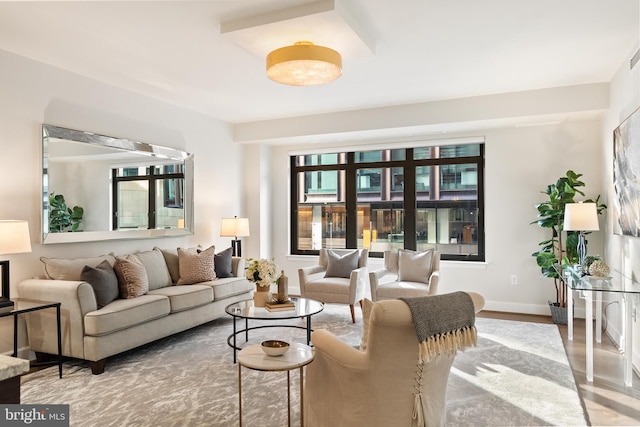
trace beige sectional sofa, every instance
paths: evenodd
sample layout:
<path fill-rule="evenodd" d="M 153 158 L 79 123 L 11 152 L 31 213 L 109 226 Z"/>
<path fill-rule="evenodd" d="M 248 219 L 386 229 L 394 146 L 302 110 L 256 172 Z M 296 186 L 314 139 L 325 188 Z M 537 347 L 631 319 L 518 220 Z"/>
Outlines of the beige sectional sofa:
<path fill-rule="evenodd" d="M 108 357 L 210 321 L 225 315 L 224 307 L 234 302 L 251 298 L 254 287 L 244 276 L 244 260 L 227 254 L 227 273 L 218 275 L 215 279 L 192 283 L 200 275 L 208 275 L 213 267 L 212 257 L 207 255 L 204 261 L 199 260 L 200 253 L 212 255 L 214 250 L 191 252 L 189 258 L 183 250 L 156 249 L 120 258 L 111 254 L 100 257 L 68 260 L 64 259 L 41 258 L 45 265 L 46 278 L 24 280 L 18 284 L 18 293 L 21 298 L 55 301 L 62 302 L 62 355 L 88 361 L 94 374 L 102 374 Z M 55 314 L 43 310 L 25 315 L 30 348 L 39 356 L 46 354 L 57 354 L 57 340 Z M 107 267 L 105 260 L 114 268 L 120 289 L 119 296 L 100 308 L 99 300 L 105 301 L 102 290 L 85 280 L 87 271 L 95 271 L 98 266 Z M 123 280 L 131 280 L 131 275 L 124 278 L 117 265 L 126 258 L 134 268 L 141 263 L 144 268 L 140 276 L 146 276 L 148 287 L 134 295 L 123 295 Z M 214 268 L 218 269 L 217 257 Z"/>

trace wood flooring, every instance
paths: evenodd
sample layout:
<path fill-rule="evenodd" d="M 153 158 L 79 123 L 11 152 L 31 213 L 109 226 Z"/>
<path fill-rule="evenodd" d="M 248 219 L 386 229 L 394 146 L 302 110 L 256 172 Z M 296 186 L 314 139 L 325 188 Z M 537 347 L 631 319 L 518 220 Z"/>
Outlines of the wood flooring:
<path fill-rule="evenodd" d="M 623 374 L 624 368 L 623 364 L 624 358 L 606 334 L 602 335 L 602 343 L 594 345 L 594 382 L 587 382 L 586 378 L 585 357 L 585 325 L 584 320 L 574 319 L 574 338 L 572 342 L 567 339 L 567 325 L 558 325 L 566 351 L 584 407 L 588 416 L 588 422 L 594 426 L 640 426 L 640 378 L 634 372 L 633 387 L 624 386 Z M 478 316 L 499 319 L 545 323 L 553 324 L 551 317 L 482 311 Z"/>

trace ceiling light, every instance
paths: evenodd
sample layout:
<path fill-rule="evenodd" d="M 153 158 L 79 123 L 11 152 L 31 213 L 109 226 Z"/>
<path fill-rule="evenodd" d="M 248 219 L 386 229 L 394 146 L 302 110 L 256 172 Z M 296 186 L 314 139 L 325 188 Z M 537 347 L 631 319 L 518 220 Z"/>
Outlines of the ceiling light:
<path fill-rule="evenodd" d="M 340 54 L 336 51 L 327 47 L 319 46 L 307 41 L 300 41 L 291 46 L 282 47 L 271 52 L 267 55 L 267 77 L 279 83 L 296 86 L 307 86 L 324 84 L 335 80 L 342 75 L 342 59 Z"/>

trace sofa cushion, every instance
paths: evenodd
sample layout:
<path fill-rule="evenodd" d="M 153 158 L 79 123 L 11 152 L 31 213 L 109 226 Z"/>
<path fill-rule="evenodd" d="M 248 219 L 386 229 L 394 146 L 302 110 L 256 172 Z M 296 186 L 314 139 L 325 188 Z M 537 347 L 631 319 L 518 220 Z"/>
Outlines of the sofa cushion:
<path fill-rule="evenodd" d="M 103 260 L 97 267 L 85 266 L 81 273 L 81 280 L 82 280 L 90 284 L 94 291 L 98 308 L 98 310 L 119 297 L 119 292 L 118 279 L 114 270 L 107 260 Z"/>
<path fill-rule="evenodd" d="M 213 289 L 214 301 L 218 301 L 229 297 L 245 293 L 255 289 L 255 285 L 244 278 L 232 277 L 231 278 L 217 279 L 200 284 L 209 286 Z"/>
<path fill-rule="evenodd" d="M 177 249 L 160 249 L 154 246 L 154 249 L 159 249 L 161 252 L 164 258 L 173 283 L 175 284 L 179 279 L 179 263 Z"/>
<path fill-rule="evenodd" d="M 113 254 L 109 254 L 101 256 L 88 258 L 67 259 L 40 257 L 40 259 L 44 264 L 45 273 L 49 279 L 60 280 L 66 280 L 77 281 L 82 280 L 81 275 L 82 271 L 85 266 L 95 267 L 105 260 L 107 260 L 112 266 L 115 262 L 115 258 Z"/>
<path fill-rule="evenodd" d="M 186 249 L 178 248 L 179 269 L 180 277 L 177 283 L 179 285 L 189 285 L 212 280 L 216 278 L 215 269 L 215 247 L 213 246 L 205 250 L 201 251 L 191 248 Z"/>
<path fill-rule="evenodd" d="M 413 297 L 422 297 L 429 294 L 429 285 L 422 282 L 396 281 L 383 284 L 381 284 L 376 288 L 377 299 L 396 299 L 402 297 L 410 298 Z"/>
<path fill-rule="evenodd" d="M 325 277 L 349 278 L 352 271 L 358 268 L 359 256 L 359 251 L 357 250 L 341 256 L 333 251 L 329 250 L 327 252 L 328 262 Z"/>
<path fill-rule="evenodd" d="M 212 302 L 214 295 L 213 290 L 210 286 L 202 285 L 190 285 L 186 286 L 171 286 L 150 291 L 148 295 L 160 295 L 168 297 L 170 302 L 171 313 L 187 310 L 196 307 L 207 304 Z"/>
<path fill-rule="evenodd" d="M 119 299 L 115 300 L 101 309 L 86 314 L 84 323 L 86 335 L 95 336 L 99 336 L 122 330 L 160 318 L 169 315 L 170 311 L 170 303 L 167 297 L 159 295 L 145 295 L 134 299 Z"/>
<path fill-rule="evenodd" d="M 417 252 L 409 250 L 399 250 L 398 267 L 398 280 L 402 281 L 419 282 L 428 284 L 432 268 L 432 263 L 434 251 L 433 250 L 429 250 L 422 252 Z"/>
<path fill-rule="evenodd" d="M 138 258 L 133 255 L 127 255 L 125 258 L 121 257 L 116 257 L 116 261 L 114 265 L 114 269 L 118 278 L 120 294 L 121 298 L 126 299 L 135 298 L 143 295 L 147 293 L 149 289 L 149 284 L 146 269 Z"/>
<path fill-rule="evenodd" d="M 215 273 L 217 278 L 226 278 L 233 277 L 232 268 L 232 257 L 233 251 L 232 246 L 214 255 Z"/>
<path fill-rule="evenodd" d="M 149 290 L 156 289 L 172 285 L 173 283 L 168 267 L 162 252 L 155 247 L 154 250 L 136 253 L 135 256 L 140 260 L 146 271 L 149 284 Z"/>

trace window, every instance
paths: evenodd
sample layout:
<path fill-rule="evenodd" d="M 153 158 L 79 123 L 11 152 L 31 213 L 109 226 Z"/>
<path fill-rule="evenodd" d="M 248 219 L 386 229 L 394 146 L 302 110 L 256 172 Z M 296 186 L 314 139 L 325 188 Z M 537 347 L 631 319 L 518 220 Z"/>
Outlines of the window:
<path fill-rule="evenodd" d="M 113 210 L 112 214 L 113 230 L 136 229 L 181 228 L 180 222 L 184 215 L 184 170 L 181 164 L 112 168 L 113 188 Z"/>
<path fill-rule="evenodd" d="M 383 251 L 402 248 L 418 250 L 434 248 L 442 253 L 442 259 L 484 261 L 483 183 L 484 143 L 421 147 L 291 156 L 291 254 L 317 254 L 320 248 L 368 248 L 372 256 L 382 257 Z"/>

